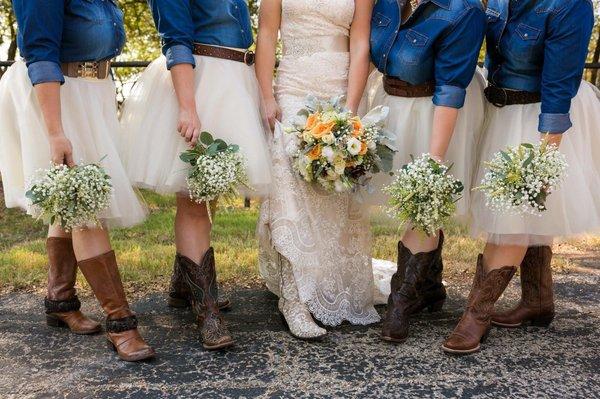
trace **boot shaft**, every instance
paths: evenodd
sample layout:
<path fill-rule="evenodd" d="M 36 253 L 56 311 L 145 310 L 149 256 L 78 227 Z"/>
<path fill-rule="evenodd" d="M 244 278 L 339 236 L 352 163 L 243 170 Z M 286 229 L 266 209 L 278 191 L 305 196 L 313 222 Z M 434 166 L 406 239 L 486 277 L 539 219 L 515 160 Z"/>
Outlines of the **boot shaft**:
<path fill-rule="evenodd" d="M 198 315 L 200 317 L 207 311 L 218 313 L 218 288 L 216 278 L 216 273 L 214 251 L 212 246 L 205 254 L 200 263 L 201 264 L 197 264 L 190 259 L 184 256 L 179 256 L 179 264 L 191 295 L 192 304 Z"/>
<path fill-rule="evenodd" d="M 482 322 L 488 323 L 491 319 L 494 305 L 503 293 L 513 277 L 517 268 L 514 266 L 506 266 L 486 272 L 483 262 L 483 255 L 479 255 L 478 260 L 477 267 L 467 305 L 467 312 L 471 313 L 474 318 Z"/>
<path fill-rule="evenodd" d="M 532 247 L 528 248 L 526 255 L 521 265 L 521 275 L 522 303 L 527 307 L 541 309 L 553 308 L 554 300 L 552 272 L 551 268 L 552 250 L 550 246 L 541 246 L 539 247 Z"/>
<path fill-rule="evenodd" d="M 67 301 L 73 299 L 76 295 L 75 287 L 77 270 L 77 263 L 73 249 L 71 238 L 55 237 L 48 237 L 46 243 L 46 248 L 49 261 L 48 275 L 47 298 L 50 301 Z"/>
<path fill-rule="evenodd" d="M 78 262 L 79 267 L 107 315 L 107 319 L 122 319 L 127 318 L 133 315 L 129 308 L 118 268 L 114 251 L 110 251 L 106 253 L 93 258 Z"/>

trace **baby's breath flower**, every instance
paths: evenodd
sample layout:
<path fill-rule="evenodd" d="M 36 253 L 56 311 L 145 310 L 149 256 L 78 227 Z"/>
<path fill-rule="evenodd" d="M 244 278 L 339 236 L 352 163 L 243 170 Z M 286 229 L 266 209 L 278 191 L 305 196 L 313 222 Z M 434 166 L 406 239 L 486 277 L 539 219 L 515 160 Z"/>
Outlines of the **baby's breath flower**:
<path fill-rule="evenodd" d="M 32 178 L 26 195 L 30 201 L 30 207 L 32 215 L 41 219 L 48 224 L 58 224 L 69 232 L 73 228 L 96 227 L 101 226 L 98 217 L 99 213 L 108 208 L 113 194 L 113 189 L 110 177 L 102 167 L 97 164 L 87 164 L 70 168 L 65 165 L 52 165 L 49 169 L 37 171 Z"/>
<path fill-rule="evenodd" d="M 451 168 L 436 161 L 428 154 L 423 154 L 419 158 L 415 159 L 398 171 L 395 180 L 382 190 L 390 196 L 388 212 L 393 216 L 398 218 L 402 224 L 411 223 L 414 228 L 423 232 L 429 236 L 434 235 L 445 225 L 455 212 L 456 204 L 463 189 L 463 184 L 448 173 Z"/>
<path fill-rule="evenodd" d="M 481 186 L 476 189 L 483 191 L 486 197 L 486 206 L 494 211 L 511 214 L 530 214 L 540 216 L 546 209 L 547 196 L 560 186 L 566 176 L 567 163 L 564 155 L 559 152 L 556 146 L 542 142 L 536 145 L 526 144 L 508 148 L 495 154 L 490 161 L 485 163 L 488 168 L 482 180 Z"/>

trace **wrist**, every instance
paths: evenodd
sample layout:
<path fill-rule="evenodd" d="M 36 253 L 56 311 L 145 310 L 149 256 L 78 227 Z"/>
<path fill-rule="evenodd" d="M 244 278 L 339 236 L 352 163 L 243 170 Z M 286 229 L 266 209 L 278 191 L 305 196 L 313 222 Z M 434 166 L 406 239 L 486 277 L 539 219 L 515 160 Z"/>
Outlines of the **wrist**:
<path fill-rule="evenodd" d="M 196 106 L 195 101 L 191 100 L 193 101 L 183 102 L 179 104 L 180 111 L 185 112 L 196 112 Z"/>
<path fill-rule="evenodd" d="M 53 139 L 56 138 L 60 138 L 64 137 L 64 132 L 62 128 L 58 128 L 56 129 L 50 129 L 48 130 L 48 134 L 49 138 Z"/>

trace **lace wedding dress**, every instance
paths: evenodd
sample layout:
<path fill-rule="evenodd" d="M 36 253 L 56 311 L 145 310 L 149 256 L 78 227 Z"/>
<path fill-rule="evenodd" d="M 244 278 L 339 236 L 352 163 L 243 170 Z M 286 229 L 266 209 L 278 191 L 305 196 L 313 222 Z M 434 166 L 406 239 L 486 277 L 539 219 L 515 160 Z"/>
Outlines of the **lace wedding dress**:
<path fill-rule="evenodd" d="M 283 132 L 283 127 L 304 105 L 306 96 L 311 94 L 324 99 L 343 94 L 347 91 L 349 63 L 349 32 L 354 12 L 354 0 L 282 0 L 282 20 L 280 29 L 283 46 L 283 55 L 278 71 L 275 87 L 276 98 L 283 111 L 283 124 L 276 127 L 272 151 L 274 187 L 262 206 L 258 230 L 260 243 L 260 271 L 269 289 L 280 297 L 280 309 L 288 321 L 292 333 L 304 324 L 314 324 L 304 309 L 308 308 L 314 317 L 326 325 L 335 326 L 345 322 L 364 325 L 380 321 L 373 304 L 374 283 L 370 252 L 370 230 L 368 208 L 347 194 L 332 194 L 304 182 L 293 169 L 286 147 L 294 137 Z M 303 306 L 291 309 L 299 301 Z"/>

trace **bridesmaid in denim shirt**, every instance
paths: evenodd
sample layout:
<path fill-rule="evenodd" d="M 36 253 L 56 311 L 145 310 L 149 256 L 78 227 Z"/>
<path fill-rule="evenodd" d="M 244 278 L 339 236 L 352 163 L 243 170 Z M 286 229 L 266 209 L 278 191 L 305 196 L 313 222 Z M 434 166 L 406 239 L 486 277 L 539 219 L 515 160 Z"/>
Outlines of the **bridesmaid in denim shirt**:
<path fill-rule="evenodd" d="M 478 156 L 480 162 L 475 182 L 480 182 L 485 172 L 484 162 L 506 147 L 543 140 L 558 146 L 567 159 L 568 175 L 560 188 L 549 195 L 546 203 L 547 209 L 541 216 L 519 216 L 496 213 L 486 207 L 484 195 L 478 192 L 474 195 L 472 207 L 472 229 L 475 235 L 485 234 L 488 243 L 478 261 L 474 286 L 467 309 L 455 330 L 442 347 L 447 352 L 457 354 L 471 353 L 478 350 L 491 325 L 510 328 L 528 324 L 547 327 L 555 317 L 551 267 L 553 237 L 570 237 L 597 230 L 600 226 L 600 150 L 600 104 L 596 88 L 581 79 L 594 20 L 591 0 L 490 0 L 486 12 L 488 21 L 486 66 L 489 72 L 489 85 L 485 92 L 487 100 L 487 121 Z M 518 267 L 520 267 L 522 301 L 508 312 L 492 313 L 494 303 L 500 296 Z"/>
<path fill-rule="evenodd" d="M 92 334 L 101 331 L 101 325 L 81 314 L 75 287 L 77 269 L 81 270 L 107 315 L 106 326 L 108 341 L 124 361 L 137 361 L 153 357 L 154 351 L 138 333 L 136 315 L 129 309 L 108 235 L 108 227 L 128 227 L 143 221 L 147 214 L 132 189 L 118 154 L 115 141 L 119 127 L 115 97 L 115 88 L 110 72 L 110 59 L 120 54 L 125 41 L 122 13 L 114 0 L 12 0 L 18 26 L 18 46 L 23 60 L 18 60 L 4 75 L 0 83 L 0 163 L 6 206 L 20 207 L 31 213 L 31 205 L 26 198 L 27 182 L 38 169 L 47 169 L 51 163 L 74 166 L 76 162 L 97 163 L 102 159 L 102 165 L 110 176 L 114 194 L 109 207 L 99 215 L 104 228 L 80 228 L 67 232 L 58 225 L 50 225 L 46 246 L 49 259 L 48 286 L 45 302 L 47 324 L 56 327 L 66 327 L 76 334 Z"/>
<path fill-rule="evenodd" d="M 372 61 L 383 76 L 383 83 L 374 96 L 374 105 L 386 105 L 391 109 L 387 128 L 395 133 L 398 151 L 395 161 L 396 169 L 408 163 L 412 154 L 416 157 L 429 152 L 433 158 L 455 164 L 452 173 L 465 184 L 465 196 L 458 205 L 459 216 L 468 212 L 471 174 L 475 163 L 475 147 L 483 122 L 483 78 L 479 75 L 474 79 L 478 57 L 485 31 L 485 14 L 480 0 L 426 0 L 406 2 L 397 0 L 379 0 L 373 12 L 371 40 Z M 439 310 L 447 296 L 442 281 L 442 262 L 441 258 L 444 236 L 442 232 L 433 237 L 428 237 L 408 228 L 399 244 L 398 269 L 391 281 L 392 292 L 388 300 L 388 310 L 383 324 L 382 339 L 393 342 L 403 342 L 408 337 L 409 316 L 424 309 Z M 403 273 L 416 278 L 401 281 Z M 389 183 L 389 177 L 379 179 L 381 185 Z"/>
<path fill-rule="evenodd" d="M 153 62 L 143 73 L 125 104 L 122 123 L 125 140 L 124 148 L 126 168 L 133 184 L 162 193 L 176 194 L 177 214 L 175 221 L 175 241 L 177 252 L 169 295 L 169 306 L 187 307 L 193 304 L 198 316 L 203 346 L 207 349 L 221 349 L 233 345 L 233 340 L 220 315 L 219 308 L 229 307 L 230 302 L 227 298 L 216 299 L 217 287 L 211 284 L 216 281 L 213 250 L 210 246 L 211 226 L 206 204 L 197 204 L 189 198 L 186 181 L 187 167 L 179 158 L 180 153 L 195 145 L 201 131 L 207 131 L 230 144 L 237 144 L 245 158 L 253 197 L 265 193 L 270 181 L 268 147 L 267 143 L 268 129 L 263 123 L 258 86 L 254 73 L 254 54 L 248 50 L 253 42 L 249 11 L 245 0 L 149 0 L 154 20 L 162 40 L 164 56 Z"/>

